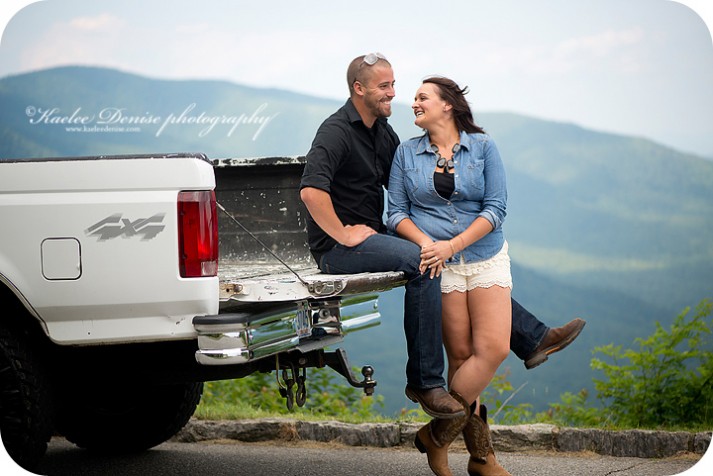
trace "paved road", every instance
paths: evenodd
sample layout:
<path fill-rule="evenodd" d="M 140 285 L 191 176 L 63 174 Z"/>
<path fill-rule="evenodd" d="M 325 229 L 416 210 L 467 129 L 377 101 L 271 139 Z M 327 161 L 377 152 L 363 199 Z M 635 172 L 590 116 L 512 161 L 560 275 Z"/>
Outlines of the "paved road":
<path fill-rule="evenodd" d="M 228 476 L 248 475 L 253 476 L 352 476 L 389 475 L 432 476 L 424 457 L 414 449 L 388 449 L 344 446 L 308 442 L 294 443 L 245 443 L 230 441 L 199 443 L 166 443 L 142 454 L 122 457 L 105 457 L 90 454 L 77 448 L 62 438 L 54 438 L 51 443 L 47 455 L 39 469 L 40 474 L 51 476 Z M 498 457 L 503 465 L 515 476 L 603 476 L 607 475 L 626 476 L 660 476 L 678 474 L 694 466 L 695 476 L 707 473 L 698 471 L 697 458 L 689 456 L 661 460 L 607 457 L 586 453 L 500 453 Z M 461 449 L 454 449 L 451 458 L 454 475 L 464 475 L 468 455 Z"/>

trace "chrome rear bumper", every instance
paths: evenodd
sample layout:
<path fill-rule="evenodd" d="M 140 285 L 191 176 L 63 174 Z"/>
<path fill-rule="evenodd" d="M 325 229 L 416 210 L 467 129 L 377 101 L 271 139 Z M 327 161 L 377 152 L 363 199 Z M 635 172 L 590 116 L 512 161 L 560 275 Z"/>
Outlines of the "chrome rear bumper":
<path fill-rule="evenodd" d="M 238 312 L 207 316 L 194 317 L 193 324 L 198 334 L 197 362 L 203 365 L 225 365 L 242 364 L 286 351 L 296 350 L 307 352 L 341 342 L 347 333 L 378 325 L 380 320 L 378 309 L 378 293 L 347 296 L 329 300 L 304 300 L 276 303 L 248 303 Z"/>

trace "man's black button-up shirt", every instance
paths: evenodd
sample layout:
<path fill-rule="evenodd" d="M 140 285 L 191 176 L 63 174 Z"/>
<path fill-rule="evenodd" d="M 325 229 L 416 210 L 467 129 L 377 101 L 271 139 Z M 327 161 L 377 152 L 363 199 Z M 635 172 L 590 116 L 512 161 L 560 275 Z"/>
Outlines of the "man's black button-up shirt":
<path fill-rule="evenodd" d="M 330 194 L 336 213 L 344 225 L 364 224 L 380 232 L 386 231 L 382 219 L 384 208 L 384 187 L 388 186 L 390 168 L 399 139 L 385 118 L 378 118 L 371 128 L 366 127 L 350 98 L 341 108 L 323 122 L 317 132 L 306 158 L 306 163 L 301 182 L 301 188 L 314 187 Z M 318 262 L 322 254 L 335 246 L 337 242 L 326 234 L 309 215 L 307 222 L 308 241 L 311 252 Z"/>

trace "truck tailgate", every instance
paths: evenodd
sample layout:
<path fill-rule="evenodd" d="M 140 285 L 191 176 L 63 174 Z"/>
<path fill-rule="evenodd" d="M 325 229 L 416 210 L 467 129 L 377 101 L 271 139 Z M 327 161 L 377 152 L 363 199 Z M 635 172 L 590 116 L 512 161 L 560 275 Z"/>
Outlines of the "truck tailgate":
<path fill-rule="evenodd" d="M 404 284 L 406 280 L 401 272 L 362 273 L 358 274 L 323 274 L 315 267 L 291 268 L 299 274 L 299 278 L 283 266 L 250 265 L 242 264 L 230 266 L 223 263 L 221 272 L 220 291 L 221 304 L 231 301 L 250 302 L 277 302 L 310 299 L 322 299 L 340 296 L 385 291 Z"/>

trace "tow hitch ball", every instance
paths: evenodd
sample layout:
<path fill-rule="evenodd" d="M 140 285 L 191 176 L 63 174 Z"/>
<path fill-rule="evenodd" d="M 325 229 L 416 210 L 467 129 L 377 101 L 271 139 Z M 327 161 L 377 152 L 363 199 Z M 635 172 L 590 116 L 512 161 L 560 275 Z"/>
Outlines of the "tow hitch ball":
<path fill-rule="evenodd" d="M 276 378 L 281 396 L 286 399 L 286 407 L 291 411 L 296 403 L 298 407 L 303 407 L 307 399 L 306 382 L 306 366 L 321 367 L 328 366 L 347 379 L 350 385 L 356 388 L 362 388 L 366 396 L 372 396 L 377 382 L 373 379 L 374 369 L 368 365 L 362 367 L 361 372 L 364 377 L 362 381 L 357 380 L 351 370 L 346 353 L 343 349 L 337 349 L 333 352 L 326 353 L 322 351 L 318 352 L 318 360 L 308 365 L 311 359 L 299 358 L 297 364 L 291 360 L 280 366 L 279 356 L 276 360 Z M 281 369 L 282 380 L 279 378 Z"/>

